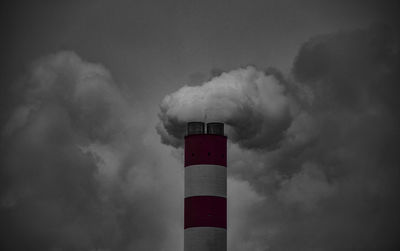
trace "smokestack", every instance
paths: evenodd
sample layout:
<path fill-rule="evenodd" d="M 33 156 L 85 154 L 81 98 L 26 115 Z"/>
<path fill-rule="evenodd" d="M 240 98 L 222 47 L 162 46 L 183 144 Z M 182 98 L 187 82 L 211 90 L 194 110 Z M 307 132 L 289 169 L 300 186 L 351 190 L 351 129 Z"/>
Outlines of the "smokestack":
<path fill-rule="evenodd" d="M 187 134 L 185 137 L 185 164 L 185 189 L 184 212 L 184 251 L 227 251 L 227 202 L 226 198 L 227 194 L 227 138 L 224 134 L 224 123 L 207 123 L 207 132 L 205 135 L 204 122 L 189 122 L 187 125 Z"/>

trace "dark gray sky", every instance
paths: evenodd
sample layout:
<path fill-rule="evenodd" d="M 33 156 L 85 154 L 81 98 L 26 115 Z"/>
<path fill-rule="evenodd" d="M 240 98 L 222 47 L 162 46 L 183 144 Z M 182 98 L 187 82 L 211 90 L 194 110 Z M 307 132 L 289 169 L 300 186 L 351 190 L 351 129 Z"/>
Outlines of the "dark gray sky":
<path fill-rule="evenodd" d="M 0 210 L 1 250 L 181 250 L 183 246 L 183 171 L 181 141 L 182 127 L 187 119 L 214 119 L 226 122 L 229 139 L 228 198 L 228 250 L 332 250 L 355 249 L 395 250 L 400 246 L 397 237 L 399 229 L 398 203 L 399 155 L 397 147 L 400 125 L 398 112 L 399 52 L 398 1 L 392 1 L 73 1 L 38 1 L 2 1 L 0 13 L 2 40 L 0 44 L 1 87 Z"/>

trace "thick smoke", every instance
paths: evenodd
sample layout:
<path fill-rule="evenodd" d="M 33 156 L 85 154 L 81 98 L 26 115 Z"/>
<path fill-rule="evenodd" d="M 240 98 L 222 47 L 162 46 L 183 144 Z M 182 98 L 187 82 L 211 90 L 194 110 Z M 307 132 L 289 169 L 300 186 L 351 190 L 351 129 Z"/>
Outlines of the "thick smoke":
<path fill-rule="evenodd" d="M 16 106 L 9 113 L 9 121 L 1 128 L 0 213 L 1 250 L 160 250 L 165 247 L 169 250 L 178 250 L 182 244 L 180 236 L 180 201 L 182 196 L 179 189 L 180 177 L 171 167 L 170 176 L 161 173 L 160 167 L 178 166 L 171 158 L 166 158 L 157 139 L 146 132 L 141 113 L 129 103 L 107 69 L 100 65 L 87 62 L 72 52 L 61 52 L 42 58 L 33 63 L 14 91 Z"/>
<path fill-rule="evenodd" d="M 163 143 L 178 147 L 182 145 L 182 140 L 187 121 L 220 121 L 227 124 L 231 140 L 246 148 L 267 148 L 272 149 L 278 146 L 291 122 L 291 99 L 286 93 L 285 83 L 272 74 L 261 71 L 251 66 L 247 67 L 227 72 L 213 78 L 209 81 L 200 86 L 185 86 L 173 93 L 165 97 L 161 104 L 160 118 L 161 122 L 157 129 L 162 138 Z"/>
<path fill-rule="evenodd" d="M 225 122 L 231 127 L 228 136 L 232 141 L 229 150 L 228 170 L 230 191 L 230 229 L 234 229 L 229 235 L 231 250 L 296 250 L 395 249 L 400 246 L 396 235 L 399 231 L 398 181 L 400 177 L 398 166 L 400 159 L 397 145 L 400 140 L 399 100 L 397 96 L 399 79 L 399 46 L 398 33 L 385 26 L 374 26 L 366 30 L 345 31 L 315 37 L 303 44 L 294 62 L 289 84 L 276 76 L 263 73 L 252 67 L 227 72 L 200 86 L 182 88 L 164 99 L 161 106 L 159 133 L 165 143 L 177 146 L 181 144 L 179 138 L 184 130 L 184 123 L 189 120 L 217 120 Z M 244 233 L 237 233 L 236 229 L 252 229 Z"/>

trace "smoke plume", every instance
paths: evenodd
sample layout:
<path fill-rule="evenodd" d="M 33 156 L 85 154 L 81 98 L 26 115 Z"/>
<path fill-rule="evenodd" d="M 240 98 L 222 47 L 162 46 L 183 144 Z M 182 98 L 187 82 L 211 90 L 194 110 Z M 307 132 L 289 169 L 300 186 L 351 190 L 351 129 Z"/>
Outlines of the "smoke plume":
<path fill-rule="evenodd" d="M 290 107 L 291 100 L 284 82 L 273 74 L 261 71 L 252 66 L 230 71 L 217 76 L 200 86 L 185 86 L 173 93 L 165 97 L 160 106 L 161 111 L 159 115 L 161 122 L 157 129 L 162 138 L 163 143 L 178 147 L 182 145 L 182 140 L 187 121 L 221 121 L 228 125 L 229 134 L 232 141 L 245 148 L 267 148 L 272 149 L 277 147 L 282 139 L 286 130 L 290 125 L 292 119 Z"/>
<path fill-rule="evenodd" d="M 253 67 L 242 68 L 224 73 L 199 86 L 184 87 L 165 97 L 161 104 L 159 132 L 164 143 L 179 147 L 186 120 L 215 120 L 227 123 L 230 130 L 227 134 L 232 143 L 229 147 L 228 170 L 228 185 L 233 192 L 241 186 L 241 195 L 230 194 L 231 206 L 231 229 L 253 229 L 244 235 L 235 231 L 230 234 L 230 245 L 233 251 L 237 247 L 262 250 L 310 250 L 379 249 L 395 249 L 400 245 L 394 233 L 399 233 L 398 201 L 399 155 L 397 145 L 400 139 L 399 100 L 397 96 L 399 79 L 399 45 L 398 34 L 388 26 L 375 25 L 367 29 L 341 32 L 313 37 L 302 45 L 294 61 L 291 74 L 285 77 L 260 71 Z"/>

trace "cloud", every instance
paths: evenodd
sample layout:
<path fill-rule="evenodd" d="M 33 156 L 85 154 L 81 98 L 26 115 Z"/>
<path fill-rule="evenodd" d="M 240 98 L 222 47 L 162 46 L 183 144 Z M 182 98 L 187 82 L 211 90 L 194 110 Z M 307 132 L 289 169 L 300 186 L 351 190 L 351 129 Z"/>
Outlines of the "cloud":
<path fill-rule="evenodd" d="M 264 204 L 267 199 L 254 191 L 247 181 L 240 180 L 232 178 L 228 178 L 228 195 L 233 197 L 234 199 L 228 199 L 228 250 L 265 250 L 264 247 L 268 245 L 266 239 L 263 235 L 265 231 L 265 225 L 259 225 L 255 222 L 255 218 L 251 214 L 258 213 L 256 209 Z M 242 230 L 246 228 L 246 232 Z"/>
<path fill-rule="evenodd" d="M 312 38 L 302 46 L 294 63 L 293 70 L 294 81 L 311 95 L 300 97 L 302 110 L 289 128 L 281 148 L 275 152 L 276 156 L 273 163 L 281 178 L 276 189 L 277 203 L 283 208 L 289 209 L 294 215 L 292 221 L 287 223 L 287 228 L 270 243 L 272 248 L 301 249 L 309 249 L 334 250 L 350 248 L 378 248 L 388 249 L 396 247 L 398 243 L 390 232 L 398 232 L 398 227 L 391 219 L 394 215 L 394 208 L 399 209 L 399 203 L 395 202 L 397 182 L 391 176 L 398 177 L 396 169 L 399 159 L 395 153 L 395 142 L 400 139 L 397 128 L 399 116 L 395 105 L 398 101 L 391 95 L 398 92 L 398 70 L 399 64 L 398 43 L 392 30 L 384 26 L 374 26 L 368 29 L 343 32 L 319 36 Z M 296 234 L 296 236 L 290 245 L 288 240 Z"/>
<path fill-rule="evenodd" d="M 313 94 L 315 98 L 314 105 L 323 106 L 328 109 L 330 105 L 336 108 L 351 109 L 363 108 L 383 103 L 387 105 L 391 105 L 390 109 L 397 105 L 398 99 L 393 96 L 391 91 L 397 89 L 397 85 L 395 81 L 398 74 L 395 67 L 398 66 L 398 39 L 391 27 L 382 25 L 375 25 L 366 30 L 357 30 L 350 32 L 344 32 L 314 37 L 302 46 L 295 60 L 293 67 L 293 73 L 297 81 L 312 89 Z"/>
<path fill-rule="evenodd" d="M 187 121 L 222 121 L 229 126 L 231 140 L 246 148 L 276 148 L 283 137 L 285 130 L 289 127 L 292 120 L 290 110 L 290 98 L 286 94 L 286 86 L 272 74 L 261 71 L 252 66 L 220 74 L 200 86 L 185 86 L 164 98 L 160 106 L 160 124 L 157 129 L 162 138 L 163 143 L 178 147 L 182 145 L 182 138 Z"/>
<path fill-rule="evenodd" d="M 299 173 L 296 173 L 294 176 L 287 180 L 284 180 L 279 191 L 277 195 L 284 203 L 289 204 L 298 204 L 304 208 L 308 210 L 314 209 L 317 205 L 318 201 L 324 198 L 329 197 L 334 193 L 334 186 L 328 182 L 326 178 L 324 173 L 317 167 L 310 163 L 306 163 Z"/>
<path fill-rule="evenodd" d="M 34 62 L 15 90 L 15 105 L 6 124 L 2 125 L 1 140 L 0 210 L 2 239 L 1 250 L 158 250 L 162 247 L 175 251 L 181 246 L 179 208 L 181 197 L 180 189 L 181 179 L 173 167 L 178 166 L 177 161 L 165 154 L 163 148 L 145 125 L 149 120 L 135 107 L 130 104 L 108 70 L 104 66 L 84 61 L 75 52 L 65 51 L 40 58 Z M 162 170 L 169 167 L 169 175 L 165 175 Z M 156 208 L 164 208 L 161 212 Z"/>

